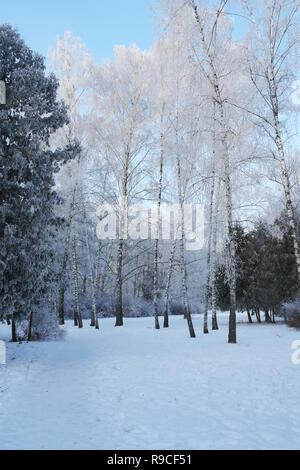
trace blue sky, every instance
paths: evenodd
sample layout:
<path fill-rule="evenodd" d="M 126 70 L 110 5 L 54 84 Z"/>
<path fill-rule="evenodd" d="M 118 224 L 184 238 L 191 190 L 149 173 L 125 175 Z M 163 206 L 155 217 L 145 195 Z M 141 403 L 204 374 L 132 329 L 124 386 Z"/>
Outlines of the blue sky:
<path fill-rule="evenodd" d="M 49 1 L 41 0 L 6 0 L 1 2 L 0 13 L 0 23 L 9 23 L 18 28 L 24 40 L 30 47 L 46 56 L 50 45 L 55 45 L 57 35 L 63 35 L 64 31 L 69 30 L 75 35 L 81 37 L 98 62 L 113 56 L 113 47 L 117 44 L 123 44 L 127 46 L 135 42 L 141 49 L 148 49 L 154 39 L 154 30 L 152 18 L 152 8 L 156 0 L 53 0 Z"/>

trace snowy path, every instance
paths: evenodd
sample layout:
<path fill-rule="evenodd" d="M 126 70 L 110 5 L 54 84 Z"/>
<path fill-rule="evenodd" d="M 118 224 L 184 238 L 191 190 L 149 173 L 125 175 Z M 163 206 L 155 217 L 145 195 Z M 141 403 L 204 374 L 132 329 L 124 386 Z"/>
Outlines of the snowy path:
<path fill-rule="evenodd" d="M 113 320 L 102 320 L 102 334 L 86 326 L 82 332 L 68 323 L 66 341 L 17 345 L 7 343 L 7 366 L 0 366 L 0 449 L 249 449 L 300 449 L 300 367 L 291 363 L 291 343 L 300 338 L 300 333 L 283 325 L 255 325 L 241 324 L 238 329 L 239 345 L 227 345 L 227 318 L 223 315 L 221 330 L 204 337 L 201 333 L 200 319 L 195 319 L 199 337 L 195 340 L 189 340 L 185 322 L 180 318 L 171 318 L 171 330 L 154 331 L 152 318 L 127 320 L 124 329 L 113 329 Z M 6 326 L 0 326 L 0 338 L 8 337 L 9 331 Z"/>

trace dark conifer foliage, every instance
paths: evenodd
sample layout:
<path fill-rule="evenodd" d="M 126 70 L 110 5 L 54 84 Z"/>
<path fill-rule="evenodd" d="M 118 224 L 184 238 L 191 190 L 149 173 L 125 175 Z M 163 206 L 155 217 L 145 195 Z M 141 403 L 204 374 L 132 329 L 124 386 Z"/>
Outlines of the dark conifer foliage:
<path fill-rule="evenodd" d="M 57 102 L 58 83 L 54 75 L 46 76 L 44 59 L 29 49 L 20 37 L 17 31 L 7 24 L 0 28 L 0 79 L 6 83 L 6 104 L 0 106 L 0 266 L 0 288 L 1 308 L 0 315 L 14 320 L 29 319 L 32 326 L 32 312 L 36 310 L 37 305 L 49 298 L 51 285 L 54 281 L 53 270 L 54 256 L 53 243 L 58 227 L 62 221 L 55 216 L 55 206 L 60 203 L 54 188 L 54 176 L 63 163 L 74 157 L 78 150 L 76 143 L 64 149 L 51 149 L 49 142 L 51 135 L 67 123 L 67 110 L 63 102 Z M 30 330 L 29 337 L 33 338 Z"/>
<path fill-rule="evenodd" d="M 235 225 L 235 238 L 237 258 L 237 305 L 240 311 L 248 312 L 250 322 L 253 314 L 260 321 L 260 311 L 264 313 L 266 322 L 274 321 L 275 315 L 280 313 L 282 303 L 290 301 L 296 296 L 298 287 L 292 238 L 283 221 L 285 214 L 280 219 L 276 220 L 273 226 L 269 226 L 263 222 L 258 223 L 255 229 L 248 232 L 240 225 Z M 226 266 L 220 263 L 217 273 L 218 306 L 222 311 L 229 310 L 229 292 L 226 275 Z"/>

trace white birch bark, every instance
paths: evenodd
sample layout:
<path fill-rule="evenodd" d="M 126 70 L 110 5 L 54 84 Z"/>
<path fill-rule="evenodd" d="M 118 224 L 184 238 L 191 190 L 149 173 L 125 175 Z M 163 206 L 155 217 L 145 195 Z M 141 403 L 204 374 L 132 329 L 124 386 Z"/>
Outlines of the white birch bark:
<path fill-rule="evenodd" d="M 158 302 L 158 269 L 159 247 L 159 231 L 161 210 L 162 192 L 163 175 L 164 159 L 164 110 L 165 106 L 163 104 L 161 112 L 160 133 L 160 168 L 158 189 L 157 210 L 155 224 L 156 222 L 156 236 L 154 244 L 154 268 L 153 291 L 154 317 L 155 319 L 155 327 L 157 330 L 160 329 L 159 317 Z"/>
<path fill-rule="evenodd" d="M 222 179 L 218 178 L 215 198 L 213 210 L 212 229 L 212 244 L 211 267 L 210 281 L 211 283 L 211 298 L 212 320 L 212 331 L 218 330 L 217 311 L 217 289 L 216 282 L 217 260 L 217 235 L 218 223 L 219 203 L 221 184 L 221 180 Z"/>
<path fill-rule="evenodd" d="M 228 258 L 228 279 L 230 294 L 230 313 L 229 326 L 228 343 L 236 343 L 236 285 L 235 246 L 233 220 L 232 195 L 229 149 L 228 142 L 228 132 L 225 119 L 224 106 L 224 102 L 222 98 L 220 82 L 215 66 L 214 58 L 206 42 L 203 25 L 200 18 L 195 0 L 190 0 L 194 13 L 196 22 L 199 28 L 201 44 L 209 66 L 210 72 L 208 73 L 202 68 L 213 90 L 213 98 L 215 102 L 220 124 L 220 139 L 222 147 L 222 154 L 226 200 L 227 224 L 229 249 Z"/>
<path fill-rule="evenodd" d="M 172 244 L 172 246 L 169 259 L 168 268 L 167 279 L 164 297 L 164 328 L 168 328 L 169 326 L 169 293 L 171 282 L 173 272 L 175 255 L 177 243 L 177 240 L 175 239 Z"/>
<path fill-rule="evenodd" d="M 85 236 L 87 252 L 88 256 L 88 261 L 89 275 L 91 294 L 91 305 L 92 309 L 91 316 L 91 326 L 99 330 L 99 323 L 97 313 L 96 301 L 95 290 L 95 284 L 91 254 L 88 229 L 87 220 L 86 210 L 82 192 L 81 190 L 81 200 L 82 212 L 85 230 Z"/>
<path fill-rule="evenodd" d="M 60 325 L 65 325 L 64 310 L 65 295 L 66 285 L 66 271 L 69 255 L 70 230 L 68 230 L 68 233 L 65 244 L 63 260 L 62 267 L 60 283 L 59 294 L 59 307 L 58 311 L 59 315 L 59 321 Z M 71 221 L 70 219 L 70 223 L 71 225 Z"/>
<path fill-rule="evenodd" d="M 180 266 L 181 276 L 182 292 L 185 310 L 185 318 L 186 318 L 191 338 L 195 338 L 196 336 L 191 315 L 189 302 L 188 298 L 187 283 L 187 275 L 185 261 L 185 235 L 184 212 L 184 199 L 182 183 L 181 170 L 181 166 L 179 146 L 179 119 L 178 100 L 177 96 L 177 105 L 175 121 L 176 151 L 177 176 L 178 190 L 178 194 L 180 210 L 180 231 L 179 250 Z"/>
<path fill-rule="evenodd" d="M 126 229 L 127 213 L 128 181 L 128 177 L 130 156 L 130 142 L 127 149 L 126 149 L 124 166 L 122 180 L 122 194 L 119 211 L 119 237 L 118 241 L 117 264 L 116 291 L 116 322 L 115 326 L 118 327 L 123 326 L 124 321 L 123 320 L 123 264 L 124 242 L 125 233 Z M 130 135 L 129 142 L 132 140 Z"/>
<path fill-rule="evenodd" d="M 101 271 L 100 267 L 102 248 L 102 241 L 100 240 L 98 240 L 98 244 L 96 256 L 95 265 L 95 293 L 98 293 L 100 288 L 101 278 Z"/>
<path fill-rule="evenodd" d="M 275 127 L 275 140 L 280 159 L 282 180 L 285 196 L 287 213 L 293 244 L 297 270 L 298 280 L 300 280 L 300 257 L 299 246 L 297 236 L 295 217 L 291 194 L 291 188 L 289 175 L 287 167 L 284 148 L 281 133 L 279 117 L 279 103 L 278 101 L 275 65 L 276 60 L 275 43 L 275 29 L 273 12 L 274 14 L 274 1 L 271 1 L 270 18 L 270 80 L 269 78 L 271 101 Z"/>
<path fill-rule="evenodd" d="M 74 220 L 74 216 L 72 219 L 72 278 L 72 288 L 73 292 L 74 312 L 74 325 L 80 327 L 78 328 L 83 328 L 83 324 L 82 319 L 79 303 L 79 293 L 78 270 L 77 247 L 77 241 L 76 230 Z M 75 195 L 75 190 L 73 194 Z"/>
<path fill-rule="evenodd" d="M 213 221 L 214 200 L 215 194 L 215 168 L 213 168 L 211 184 L 210 200 L 209 213 L 209 228 L 207 260 L 207 278 L 205 294 L 205 302 L 204 319 L 204 323 L 203 330 L 204 334 L 209 334 L 208 323 L 208 314 L 210 297 L 211 279 L 211 270 L 212 248 L 212 243 Z M 215 165 L 214 161 L 212 165 Z"/>

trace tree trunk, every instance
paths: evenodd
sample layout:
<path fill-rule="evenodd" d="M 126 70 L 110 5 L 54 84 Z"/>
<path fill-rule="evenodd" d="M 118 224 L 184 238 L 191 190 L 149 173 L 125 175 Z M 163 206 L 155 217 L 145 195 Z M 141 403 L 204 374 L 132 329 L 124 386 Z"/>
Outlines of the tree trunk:
<path fill-rule="evenodd" d="M 16 323 L 14 319 L 13 318 L 11 322 L 12 328 L 12 342 L 17 342 L 16 326 Z"/>
<path fill-rule="evenodd" d="M 72 240 L 72 283 L 73 291 L 74 313 L 74 325 L 80 327 L 78 328 L 83 328 L 83 324 L 80 310 L 79 301 L 79 292 L 78 273 L 77 250 L 77 242 L 74 230 L 73 229 Z"/>
<path fill-rule="evenodd" d="M 154 251 L 154 265 L 153 286 L 153 299 L 154 311 L 155 325 L 155 329 L 158 330 L 160 329 L 159 317 L 158 300 L 158 267 L 159 245 L 159 240 L 157 239 L 155 240 Z"/>
<path fill-rule="evenodd" d="M 260 312 L 259 308 L 256 308 L 255 311 L 256 316 L 258 323 L 262 323 L 261 318 Z"/>
<path fill-rule="evenodd" d="M 86 245 L 88 257 L 89 274 L 91 294 L 91 325 L 92 327 L 96 327 L 96 329 L 99 329 L 99 324 L 97 316 L 96 300 L 95 291 L 95 285 L 91 253 L 88 230 L 87 221 L 86 211 L 83 199 L 83 194 L 81 194 L 82 202 L 82 208 L 85 230 Z"/>
<path fill-rule="evenodd" d="M 213 137 L 212 166 L 213 164 L 212 177 L 210 198 L 209 215 L 209 234 L 208 243 L 207 266 L 207 278 L 205 298 L 204 325 L 204 334 L 209 334 L 208 325 L 208 314 L 209 304 L 211 297 L 211 281 L 215 281 L 213 278 L 213 269 L 214 259 L 212 256 L 214 251 L 214 256 L 216 256 L 216 231 L 218 195 L 214 194 L 216 193 L 215 187 L 216 183 L 216 173 L 215 169 L 216 161 L 216 131 L 215 127 L 216 115 L 216 106 L 214 102 L 213 127 Z M 212 319 L 213 327 L 216 326 L 216 312 L 213 312 Z M 218 181 L 220 182 L 220 178 Z M 219 186 L 218 189 L 219 192 Z"/>
<path fill-rule="evenodd" d="M 187 287 L 187 275 L 185 266 L 184 247 L 184 236 L 180 241 L 180 266 L 181 270 L 182 290 L 185 309 L 185 314 L 188 325 L 189 331 L 191 338 L 196 338 L 196 336 L 193 325 L 188 298 Z"/>
<path fill-rule="evenodd" d="M 300 281 L 300 254 L 296 228 L 294 209 L 291 194 L 290 181 L 285 156 L 281 132 L 279 117 L 278 89 L 276 81 L 276 51 L 275 53 L 276 44 L 274 20 L 273 16 L 271 14 L 270 23 L 270 87 L 270 91 L 275 127 L 275 140 L 280 159 L 282 179 L 285 195 L 287 212 L 290 230 L 293 242 L 294 252 L 297 271 L 298 281 Z"/>
<path fill-rule="evenodd" d="M 164 328 L 169 328 L 169 292 L 173 270 L 174 261 L 176 248 L 177 243 L 175 239 L 172 245 L 169 261 L 168 271 L 167 278 L 165 293 L 164 300 Z"/>
<path fill-rule="evenodd" d="M 217 236 L 219 205 L 219 201 L 221 184 L 221 180 L 222 179 L 218 178 L 218 182 L 213 212 L 213 219 L 212 224 L 213 228 L 212 239 L 211 276 L 211 292 L 212 314 L 212 330 L 216 331 L 220 328 L 218 327 L 217 312 L 217 287 L 216 283 L 217 261 Z"/>
<path fill-rule="evenodd" d="M 67 241 L 64 252 L 63 262 L 62 264 L 61 281 L 61 285 L 59 291 L 59 324 L 64 326 L 65 322 L 64 311 L 65 291 L 66 287 L 65 286 L 65 281 L 67 264 L 69 255 L 68 254 L 68 248 L 70 235 L 68 233 Z"/>
<path fill-rule="evenodd" d="M 123 241 L 120 237 L 119 241 L 118 252 L 117 267 L 117 271 L 116 294 L 116 322 L 115 326 L 118 327 L 123 326 L 123 317 L 122 296 L 123 292 L 122 285 L 122 279 L 123 257 Z"/>
<path fill-rule="evenodd" d="M 95 291 L 96 295 L 98 293 L 100 289 L 101 279 L 101 273 L 100 264 L 102 248 L 102 244 L 101 240 L 98 240 L 98 245 L 96 257 L 95 266 Z"/>
<path fill-rule="evenodd" d="M 207 279 L 205 295 L 205 301 L 204 320 L 203 333 L 205 334 L 209 334 L 208 323 L 208 311 L 209 307 L 210 287 L 210 271 L 207 275 Z M 210 254 L 209 252 L 207 263 L 208 266 L 210 266 Z"/>
<path fill-rule="evenodd" d="M 223 140 L 223 144 L 225 155 L 224 161 L 225 173 L 226 201 L 227 214 L 228 232 L 229 243 L 228 264 L 228 273 L 230 297 L 230 310 L 229 327 L 228 342 L 231 344 L 236 344 L 237 340 L 236 329 L 236 258 L 236 253 L 233 222 L 232 207 L 232 200 L 231 181 L 230 170 L 229 153 L 227 143 L 227 139 L 224 135 Z M 225 129 L 225 124 L 222 117 L 222 121 Z M 223 108 L 221 114 L 223 117 Z"/>
<path fill-rule="evenodd" d="M 230 310 L 229 327 L 228 342 L 234 345 L 237 341 L 236 332 L 236 285 L 235 246 L 232 207 L 232 192 L 231 185 L 230 162 L 228 140 L 228 131 L 226 126 L 224 108 L 224 102 L 221 95 L 221 89 L 219 77 L 215 66 L 214 57 L 206 43 L 204 29 L 203 25 L 200 18 L 195 0 L 191 0 L 191 5 L 194 12 L 196 22 L 199 28 L 201 43 L 205 53 L 210 68 L 210 72 L 207 77 L 212 87 L 214 100 L 217 106 L 220 122 L 220 134 L 223 151 L 224 176 L 226 195 L 226 204 L 228 231 L 229 254 L 228 259 L 228 275 L 230 295 Z"/>
<path fill-rule="evenodd" d="M 77 241 L 75 223 L 75 200 L 76 196 L 77 186 L 75 186 L 73 192 L 73 196 L 71 206 L 71 255 L 72 277 L 72 289 L 73 297 L 74 319 L 74 325 L 79 327 L 80 329 L 83 328 L 82 316 L 81 315 L 79 303 L 79 286 L 78 271 L 77 248 Z"/>
<path fill-rule="evenodd" d="M 86 289 L 87 282 L 87 278 L 84 274 L 82 284 L 82 293 L 85 294 L 87 293 L 87 287 Z"/>
<path fill-rule="evenodd" d="M 103 278 L 101 283 L 101 255 L 103 247 L 102 240 L 98 239 L 98 245 L 95 264 L 95 285 L 94 287 L 96 296 L 100 289 L 100 286 L 103 291 L 104 289 L 104 280 Z M 102 190 L 101 198 L 101 202 L 104 203 L 105 199 L 106 189 L 107 191 L 107 185 L 108 171 L 106 171 L 104 176 Z"/>
<path fill-rule="evenodd" d="M 253 322 L 252 317 L 250 311 L 251 310 L 247 310 L 248 320 L 251 325 Z"/>
<path fill-rule="evenodd" d="M 138 284 L 139 274 L 138 270 L 139 266 L 139 255 L 137 255 L 136 258 L 136 274 L 134 275 L 133 288 L 133 293 L 134 297 L 139 297 Z"/>
<path fill-rule="evenodd" d="M 203 330 L 204 334 L 209 334 L 208 323 L 208 314 L 210 298 L 211 278 L 212 269 L 211 265 L 212 259 L 212 242 L 213 234 L 212 236 L 213 228 L 213 210 L 215 194 L 215 168 L 213 168 L 212 177 L 211 192 L 210 196 L 209 219 L 209 233 L 208 242 L 207 265 L 207 278 L 205 294 L 205 299 L 204 322 L 204 326 Z M 215 165 L 215 155 L 213 155 L 213 165 Z"/>
<path fill-rule="evenodd" d="M 275 4 L 272 0 L 268 12 L 269 16 L 268 21 L 268 46 L 269 50 L 264 56 L 266 74 L 265 76 L 269 90 L 271 112 L 272 112 L 274 120 L 274 127 L 275 133 L 274 140 L 279 154 L 280 160 L 282 181 L 284 189 L 289 226 L 293 244 L 298 281 L 300 281 L 300 254 L 296 228 L 295 215 L 292 201 L 290 180 L 287 167 L 279 117 L 280 115 L 278 93 L 280 75 L 279 71 L 281 66 L 288 54 L 289 49 L 285 50 L 284 55 L 280 49 L 280 45 L 284 43 L 285 38 L 288 34 L 290 28 L 282 23 L 279 27 L 277 17 L 275 20 L 276 9 Z M 247 0 L 243 0 L 250 15 L 251 20 L 264 50 L 266 45 L 253 12 Z M 298 11 L 295 9 L 294 14 Z M 287 21 L 291 21 L 292 17 Z M 280 32 L 280 26 L 282 29 Z"/>
<path fill-rule="evenodd" d="M 278 150 L 280 158 L 281 167 L 282 179 L 285 195 L 287 212 L 290 231 L 293 243 L 294 252 L 297 271 L 298 282 L 300 279 L 300 254 L 298 241 L 297 236 L 296 224 L 295 220 L 294 209 L 292 201 L 290 186 L 290 182 L 287 168 L 285 159 L 285 155 L 281 137 L 280 132 L 280 127 L 278 115 L 275 114 L 276 130 L 276 143 Z"/>
<path fill-rule="evenodd" d="M 124 240 L 127 236 L 127 208 L 128 200 L 127 202 L 128 192 L 128 177 L 130 157 L 130 151 L 132 135 L 130 134 L 128 143 L 127 148 L 125 154 L 125 162 L 122 179 L 122 195 L 120 203 L 119 222 L 119 240 L 118 244 L 117 265 L 116 292 L 116 321 L 115 326 L 118 327 L 123 326 L 124 323 L 123 318 L 123 264 L 124 244 Z"/>
<path fill-rule="evenodd" d="M 158 331 L 160 328 L 159 318 L 158 303 L 158 269 L 159 247 L 159 238 L 160 218 L 162 195 L 163 172 L 164 160 L 164 104 L 161 111 L 160 136 L 160 169 L 158 189 L 157 210 L 156 218 L 155 223 L 156 224 L 155 229 L 156 235 L 155 239 L 154 254 L 154 268 L 153 291 L 154 314 L 155 322 L 155 327 Z"/>
<path fill-rule="evenodd" d="M 31 312 L 30 315 L 29 321 L 28 336 L 28 341 L 29 343 L 32 339 L 32 332 L 33 316 L 33 312 Z"/>
<path fill-rule="evenodd" d="M 185 318 L 186 318 L 191 338 L 197 338 L 194 330 L 193 323 L 190 311 L 190 307 L 188 299 L 187 282 L 187 275 L 185 261 L 185 236 L 184 213 L 184 197 L 182 185 L 181 166 L 180 158 L 179 139 L 179 118 L 178 99 L 177 95 L 177 105 L 175 121 L 176 147 L 177 173 L 178 197 L 179 201 L 180 213 L 180 236 L 179 245 L 180 261 L 180 265 L 182 288 L 182 292 L 185 309 Z M 176 239 L 176 232 L 174 235 Z"/>
<path fill-rule="evenodd" d="M 269 310 L 265 310 L 265 322 L 267 323 L 271 323 L 271 318 L 269 312 Z"/>
<path fill-rule="evenodd" d="M 64 309 L 65 297 L 65 287 L 63 284 L 60 288 L 59 293 L 59 323 L 60 325 L 64 325 L 65 323 Z"/>

